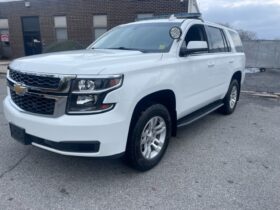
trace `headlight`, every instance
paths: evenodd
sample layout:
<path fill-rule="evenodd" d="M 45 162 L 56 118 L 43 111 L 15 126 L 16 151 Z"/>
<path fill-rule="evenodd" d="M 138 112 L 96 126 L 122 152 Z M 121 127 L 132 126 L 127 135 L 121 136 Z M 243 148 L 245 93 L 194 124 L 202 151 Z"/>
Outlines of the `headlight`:
<path fill-rule="evenodd" d="M 72 90 L 75 93 L 93 93 L 106 92 L 119 87 L 122 83 L 122 76 L 118 75 L 117 75 L 106 78 L 92 79 L 76 79 L 74 82 Z"/>
<path fill-rule="evenodd" d="M 123 79 L 123 75 L 111 75 L 113 76 L 108 76 L 100 78 L 78 78 L 74 80 L 72 84 L 71 93 L 68 100 L 67 113 L 70 114 L 94 114 L 103 112 L 108 111 L 114 108 L 115 104 L 104 104 L 103 102 L 108 92 L 110 92 L 118 88 L 122 85 Z"/>

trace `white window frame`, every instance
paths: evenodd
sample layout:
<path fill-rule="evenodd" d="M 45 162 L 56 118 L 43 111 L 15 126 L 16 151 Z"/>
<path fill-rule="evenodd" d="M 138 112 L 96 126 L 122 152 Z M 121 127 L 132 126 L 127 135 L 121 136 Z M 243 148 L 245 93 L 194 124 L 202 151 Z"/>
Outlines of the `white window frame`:
<path fill-rule="evenodd" d="M 58 41 L 64 41 L 68 40 L 68 29 L 67 16 L 66 16 L 60 15 L 62 16 L 54 16 L 54 24 L 56 39 Z M 65 30 L 66 32 L 66 37 L 63 39 L 58 39 L 58 31 L 61 30 Z"/>
<path fill-rule="evenodd" d="M 6 29 L 5 30 L 9 29 L 9 22 L 7 18 L 0 18 L 0 29 L 4 29 L 2 30 Z M 2 25 L 3 23 L 3 27 Z"/>
<path fill-rule="evenodd" d="M 97 15 L 93 15 L 93 39 L 95 40 L 101 36 L 101 35 L 97 37 L 96 34 L 98 33 L 95 33 L 99 30 L 102 30 L 107 31 L 108 29 L 108 15 L 106 14 L 95 14 Z M 103 20 L 101 19 L 101 23 L 97 23 L 95 19 L 98 18 L 103 18 L 101 17 L 105 17 L 105 19 Z"/>

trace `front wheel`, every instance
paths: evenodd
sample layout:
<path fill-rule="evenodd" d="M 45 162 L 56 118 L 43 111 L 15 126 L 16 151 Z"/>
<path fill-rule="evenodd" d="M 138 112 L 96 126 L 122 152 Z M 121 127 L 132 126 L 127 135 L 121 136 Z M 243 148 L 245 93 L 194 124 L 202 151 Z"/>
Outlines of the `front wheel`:
<path fill-rule="evenodd" d="M 222 113 L 226 115 L 230 115 L 231 114 L 235 111 L 238 101 L 240 93 L 240 86 L 238 81 L 234 79 L 231 83 L 228 91 L 227 94 L 224 99 L 224 105 L 221 109 Z"/>
<path fill-rule="evenodd" d="M 169 113 L 166 107 L 160 104 L 156 104 L 149 107 L 144 111 L 140 115 L 135 125 L 132 129 L 129 137 L 128 142 L 126 153 L 126 158 L 129 164 L 134 168 L 141 171 L 146 171 L 152 168 L 158 164 L 163 156 L 165 152 L 168 145 L 171 134 L 171 118 Z"/>

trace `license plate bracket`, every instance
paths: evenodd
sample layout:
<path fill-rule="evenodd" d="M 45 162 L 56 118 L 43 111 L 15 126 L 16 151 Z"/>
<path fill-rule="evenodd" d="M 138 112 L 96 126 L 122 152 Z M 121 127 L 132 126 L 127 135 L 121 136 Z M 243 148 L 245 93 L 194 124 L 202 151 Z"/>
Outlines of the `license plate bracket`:
<path fill-rule="evenodd" d="M 10 123 L 9 126 L 10 124 L 10 130 L 12 138 L 13 138 L 17 141 L 25 145 L 28 145 L 32 143 L 28 141 L 27 136 L 25 131 L 26 130 L 15 125 Z"/>

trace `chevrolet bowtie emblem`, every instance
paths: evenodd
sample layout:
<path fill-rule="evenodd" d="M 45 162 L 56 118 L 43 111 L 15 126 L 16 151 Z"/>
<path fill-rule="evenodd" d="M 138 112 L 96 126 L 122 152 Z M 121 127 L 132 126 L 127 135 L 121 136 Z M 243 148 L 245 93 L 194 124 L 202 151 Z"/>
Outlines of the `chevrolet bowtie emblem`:
<path fill-rule="evenodd" d="M 17 95 L 23 95 L 28 92 L 27 88 L 21 84 L 14 84 L 14 90 Z"/>

